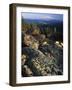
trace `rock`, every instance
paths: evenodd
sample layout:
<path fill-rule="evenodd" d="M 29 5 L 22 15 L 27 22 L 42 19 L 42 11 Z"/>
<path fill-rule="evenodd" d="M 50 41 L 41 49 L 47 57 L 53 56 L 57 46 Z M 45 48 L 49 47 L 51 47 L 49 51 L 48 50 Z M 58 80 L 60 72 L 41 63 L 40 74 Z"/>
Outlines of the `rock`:
<path fill-rule="evenodd" d="M 63 52 L 62 48 L 58 47 L 55 45 L 56 46 L 49 44 L 51 45 L 44 45 L 40 47 L 39 46 L 40 51 L 42 51 L 49 59 L 50 57 L 50 60 L 48 64 L 52 64 L 57 68 L 61 70 L 59 71 L 63 71 Z"/>
<path fill-rule="evenodd" d="M 23 54 L 21 57 L 21 65 L 24 65 L 27 59 L 27 56 Z"/>
<path fill-rule="evenodd" d="M 38 49 L 39 43 L 32 35 L 25 34 L 23 38 L 23 44 L 29 47 L 33 48 Z"/>
<path fill-rule="evenodd" d="M 22 66 L 22 76 L 26 76 L 24 75 L 29 76 L 33 76 L 33 74 L 29 67 L 27 65 L 23 65 L 25 66 Z"/>
<path fill-rule="evenodd" d="M 62 75 L 63 74 L 63 70 L 61 69 L 63 69 L 62 65 L 63 67 L 62 63 L 63 64 L 62 62 L 63 60 L 62 56 L 63 58 L 62 53 L 63 55 L 62 51 L 63 50 L 55 46 L 50 44 L 51 45 L 44 45 L 39 47 L 39 49 L 37 49 L 30 47 L 23 47 L 22 52 L 22 54 L 26 55 L 27 57 L 28 55 L 27 62 L 27 66 L 29 67 L 33 74 L 31 75 L 36 76 L 40 76 L 55 75 Z"/>
<path fill-rule="evenodd" d="M 41 34 L 37 35 L 33 35 L 34 38 L 41 43 L 44 41 L 45 37 L 45 35 L 44 34 Z"/>
<path fill-rule="evenodd" d="M 48 65 L 45 69 L 49 75 L 50 72 L 51 74 L 51 69 Z"/>

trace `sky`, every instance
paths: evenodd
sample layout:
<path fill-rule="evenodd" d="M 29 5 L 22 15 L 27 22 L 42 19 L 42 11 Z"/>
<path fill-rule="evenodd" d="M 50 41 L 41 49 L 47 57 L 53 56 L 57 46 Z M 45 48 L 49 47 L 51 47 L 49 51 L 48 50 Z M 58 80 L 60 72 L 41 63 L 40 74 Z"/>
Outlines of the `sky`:
<path fill-rule="evenodd" d="M 61 14 L 56 14 L 44 13 L 34 13 L 26 12 L 22 12 L 21 14 L 23 19 L 27 19 L 38 20 L 48 20 L 46 21 L 51 20 L 56 20 L 63 21 L 63 15 Z"/>

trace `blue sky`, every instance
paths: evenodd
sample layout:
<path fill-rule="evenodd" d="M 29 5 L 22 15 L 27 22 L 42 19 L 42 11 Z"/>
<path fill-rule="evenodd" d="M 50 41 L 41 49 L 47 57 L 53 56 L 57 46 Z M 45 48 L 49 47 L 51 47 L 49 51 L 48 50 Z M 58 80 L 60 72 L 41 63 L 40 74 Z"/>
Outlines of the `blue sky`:
<path fill-rule="evenodd" d="M 21 14 L 23 19 L 27 19 L 40 20 L 48 20 L 46 21 L 51 20 L 56 20 L 63 21 L 63 15 L 61 14 L 52 14 L 48 13 L 50 14 L 46 13 L 32 13 L 26 12 L 22 12 L 22 14 Z"/>

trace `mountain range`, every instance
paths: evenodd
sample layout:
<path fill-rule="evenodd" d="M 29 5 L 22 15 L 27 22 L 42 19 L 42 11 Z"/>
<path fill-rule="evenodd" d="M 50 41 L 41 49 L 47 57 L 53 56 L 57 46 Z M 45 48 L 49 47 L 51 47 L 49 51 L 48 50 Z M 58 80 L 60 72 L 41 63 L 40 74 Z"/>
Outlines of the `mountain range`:
<path fill-rule="evenodd" d="M 33 23 L 38 24 L 42 24 L 55 25 L 62 25 L 64 23 L 62 21 L 58 20 L 41 20 L 37 19 L 39 20 L 35 19 L 22 19 L 22 21 L 29 24 Z"/>

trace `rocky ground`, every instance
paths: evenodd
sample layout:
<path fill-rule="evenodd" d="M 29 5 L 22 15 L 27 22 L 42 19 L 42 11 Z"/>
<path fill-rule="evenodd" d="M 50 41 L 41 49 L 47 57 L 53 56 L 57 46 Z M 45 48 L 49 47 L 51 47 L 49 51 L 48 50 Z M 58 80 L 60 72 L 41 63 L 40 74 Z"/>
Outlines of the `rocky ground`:
<path fill-rule="evenodd" d="M 30 35 L 24 34 L 22 31 L 22 54 L 21 61 L 22 65 L 21 63 L 22 71 L 22 75 L 23 77 L 32 76 L 41 76 L 56 75 L 62 75 L 63 73 L 63 46 L 58 42 L 59 43 L 55 43 L 51 41 L 49 43 L 49 39 L 46 39 L 44 35 L 38 35 L 38 37 L 35 35 Z M 44 41 L 41 41 L 41 37 L 42 39 Z"/>

